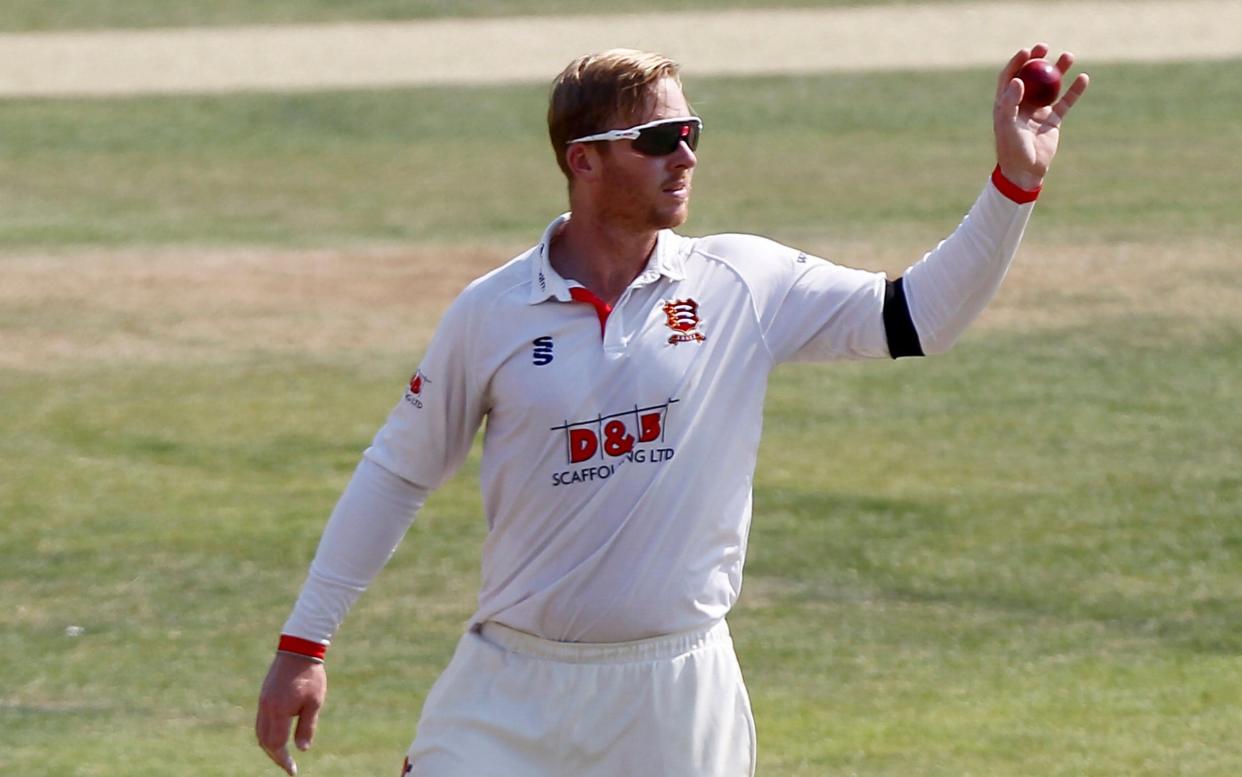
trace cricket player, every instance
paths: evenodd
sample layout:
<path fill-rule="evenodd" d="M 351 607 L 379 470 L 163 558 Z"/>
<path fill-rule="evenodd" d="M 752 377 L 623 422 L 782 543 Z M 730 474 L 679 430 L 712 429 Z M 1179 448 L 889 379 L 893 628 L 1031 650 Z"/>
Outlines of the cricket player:
<path fill-rule="evenodd" d="M 1019 107 L 1024 88 L 1015 75 L 1026 61 L 1049 53 L 1043 44 L 1016 52 L 999 74 L 994 103 L 995 168 L 958 229 L 897 278 L 843 267 L 757 236 L 728 234 L 689 239 L 671 231 L 686 220 L 703 125 L 683 95 L 677 64 L 661 55 L 615 49 L 574 60 L 554 81 L 548 115 L 551 144 L 569 185 L 570 211 L 554 219 L 532 248 L 469 285 L 449 307 L 407 388 L 370 445 L 331 516 L 261 691 L 255 730 L 262 749 L 292 776 L 297 768 L 287 748 L 290 730 L 299 749 L 309 748 L 326 691 L 325 651 L 349 608 L 389 558 L 427 496 L 458 468 L 485 418 L 481 481 L 487 523 L 478 606 L 446 670 L 430 690 L 401 774 L 416 777 L 740 777 L 754 775 L 756 741 L 751 709 L 724 617 L 739 596 L 751 514 L 751 493 L 768 375 L 780 362 L 918 356 L 947 351 L 993 296 L 1012 260 L 1057 147 L 1060 124 L 1089 83 L 1081 74 L 1055 105 L 1034 110 Z M 1055 63 L 1064 74 L 1074 59 L 1066 52 Z"/>

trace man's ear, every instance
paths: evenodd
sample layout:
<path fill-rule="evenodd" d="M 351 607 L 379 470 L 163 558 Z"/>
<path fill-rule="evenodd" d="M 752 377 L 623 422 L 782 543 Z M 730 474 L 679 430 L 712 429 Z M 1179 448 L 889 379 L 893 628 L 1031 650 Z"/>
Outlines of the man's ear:
<path fill-rule="evenodd" d="M 584 143 L 576 143 L 569 146 L 566 152 L 566 163 L 573 177 L 589 180 L 599 175 L 601 159 L 597 150 Z"/>

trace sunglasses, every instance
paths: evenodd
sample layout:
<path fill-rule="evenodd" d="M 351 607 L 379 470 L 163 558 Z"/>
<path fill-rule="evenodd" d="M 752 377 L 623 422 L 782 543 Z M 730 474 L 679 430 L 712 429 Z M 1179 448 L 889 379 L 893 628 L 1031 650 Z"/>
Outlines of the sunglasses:
<path fill-rule="evenodd" d="M 613 130 L 570 140 L 567 144 L 602 141 L 631 140 L 632 149 L 648 156 L 664 156 L 674 153 L 683 141 L 693 151 L 697 149 L 703 121 L 696 117 L 682 117 L 657 120 L 626 129 Z"/>

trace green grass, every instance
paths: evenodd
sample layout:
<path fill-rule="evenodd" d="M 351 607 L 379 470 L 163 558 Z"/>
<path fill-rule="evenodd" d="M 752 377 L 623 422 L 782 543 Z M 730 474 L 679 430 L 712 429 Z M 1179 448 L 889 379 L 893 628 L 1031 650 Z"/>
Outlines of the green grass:
<path fill-rule="evenodd" d="M 1067 128 L 1064 148 L 1016 269 L 990 317 L 1027 298 L 1027 328 L 984 322 L 952 354 L 921 362 L 781 367 L 769 392 L 745 591 L 731 622 L 757 711 L 763 777 L 1025 775 L 1232 777 L 1240 772 L 1242 576 L 1242 418 L 1233 407 L 1242 378 L 1242 318 L 1207 292 L 1198 306 L 1178 306 L 1174 285 L 1205 284 L 1232 294 L 1238 231 L 1229 161 L 1242 139 L 1232 93 L 1242 62 L 1092 69 L 1097 82 Z M 401 389 L 423 343 L 367 340 L 350 352 L 317 331 L 354 320 L 292 282 L 283 306 L 219 311 L 237 340 L 208 353 L 195 288 L 179 299 L 126 264 L 83 302 L 50 280 L 13 296 L 19 254 L 56 249 L 85 264 L 76 246 L 227 245 L 526 244 L 563 200 L 540 128 L 541 88 L 86 102 L 9 102 L 0 117 L 1 342 L 47 343 L 47 359 L 0 370 L 0 753 L 0 775 L 274 775 L 250 735 L 258 686 L 327 514 L 362 450 Z M 843 239 L 874 247 L 936 240 L 957 220 L 989 169 L 987 73 L 702 80 L 688 84 L 707 124 L 692 232 L 747 228 L 801 243 Z M 398 555 L 352 614 L 331 653 L 332 690 L 315 751 L 300 758 L 304 775 L 395 774 L 428 686 L 443 667 L 474 599 L 481 537 L 476 451 L 456 480 L 434 495 Z M 1093 254 L 1099 276 L 1045 298 L 1031 292 L 1033 270 L 1082 244 L 1120 242 L 1131 246 L 1132 266 Z M 414 285 L 376 313 L 352 285 L 340 293 L 359 321 L 408 303 L 410 322 L 448 301 Z M 1186 254 L 1161 285 L 1136 283 L 1173 244 Z M 142 358 L 112 348 L 112 330 L 158 346 Z M 306 346 L 262 345 L 273 315 Z M 1055 327 L 1033 314 L 1072 311 Z"/>
<path fill-rule="evenodd" d="M 489 17 L 525 15 L 689 11 L 725 8 L 796 8 L 894 4 L 909 0 L 663 0 L 614 0 L 608 3 L 585 3 L 572 0 L 353 0 L 347 4 L 334 0 L 214 0 L 191 3 L 170 3 L 157 0 L 87 0 L 83 2 L 55 3 L 44 0 L 7 0 L 0 12 L 0 31 L 34 31 L 76 29 L 121 28 L 400 20 L 451 17 Z"/>
<path fill-rule="evenodd" d="M 477 242 L 527 243 L 564 203 L 563 185 L 544 137 L 544 86 L 469 89 L 445 88 L 301 95 L 84 101 L 10 101 L 0 117 L 0 248 L 186 243 L 209 244 L 336 245 L 382 242 L 456 242 L 462 234 Z M 690 232 L 756 231 L 803 244 L 823 237 L 865 239 L 898 223 L 920 237 L 949 227 L 991 169 L 989 71 L 928 74 L 817 75 L 800 78 L 690 80 L 688 89 L 706 124 Z M 1068 123 L 1064 148 L 1039 211 L 1040 223 L 1065 240 L 1166 240 L 1194 236 L 1238 237 L 1231 158 L 1242 140 L 1231 85 L 1242 79 L 1242 61 L 1219 63 L 1095 68 L 1095 86 Z"/>
<path fill-rule="evenodd" d="M 1231 775 L 1242 765 L 1236 743 L 1240 590 L 1242 419 L 1217 412 L 1242 379 L 1242 326 L 1225 327 L 1197 346 L 1151 343 L 1133 332 L 1162 324 L 1138 314 L 1086 330 L 975 337 L 949 356 L 921 363 L 781 368 L 771 390 L 746 591 L 732 622 L 760 721 L 763 774 Z M 104 368 L 70 381 L 9 373 L 4 379 L 6 480 L 0 500 L 7 527 L 0 541 L 0 643 L 9 659 L 0 669 L 0 771 L 19 774 L 167 773 L 169 759 L 204 776 L 250 773 L 262 763 L 248 736 L 256 685 L 327 512 L 405 375 L 406 353 L 332 362 L 257 354 L 224 368 L 179 364 Z M 397 557 L 354 613 L 333 653 L 333 691 L 318 752 L 304 757 L 311 774 L 385 773 L 408 742 L 420 700 L 444 662 L 471 604 L 482 529 L 473 458 L 462 475 L 435 496 Z"/>
<path fill-rule="evenodd" d="M 1225 733 L 1238 722 L 1236 695 L 1225 678 L 1239 649 L 1239 565 L 1242 455 L 1237 417 L 1221 418 L 1242 348 L 1242 329 L 1234 324 L 1193 349 L 1172 341 L 1153 347 L 1133 332 L 1166 323 L 1136 315 L 1091 329 L 976 340 L 958 352 L 926 364 L 787 371 L 772 389 L 749 570 L 764 607 L 744 607 L 734 622 L 753 673 L 782 678 L 758 683 L 757 704 L 781 746 L 767 749 L 773 773 L 785 774 L 1055 774 L 1060 775 L 1225 774 L 1242 766 L 1242 752 Z"/>

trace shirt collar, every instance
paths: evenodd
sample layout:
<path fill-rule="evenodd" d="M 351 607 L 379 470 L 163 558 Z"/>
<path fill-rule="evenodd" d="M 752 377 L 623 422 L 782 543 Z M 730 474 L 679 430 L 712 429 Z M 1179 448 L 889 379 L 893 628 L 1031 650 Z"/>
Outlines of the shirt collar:
<path fill-rule="evenodd" d="M 564 278 L 550 264 L 550 245 L 554 236 L 570 218 L 571 213 L 563 213 L 549 224 L 533 252 L 531 264 L 531 290 L 527 304 L 537 304 L 552 298 L 563 302 L 572 300 L 569 288 L 582 285 Z M 684 280 L 684 240 L 669 229 L 658 231 L 656 245 L 646 266 L 630 285 L 634 287 L 644 286 L 664 277 L 674 281 Z"/>

